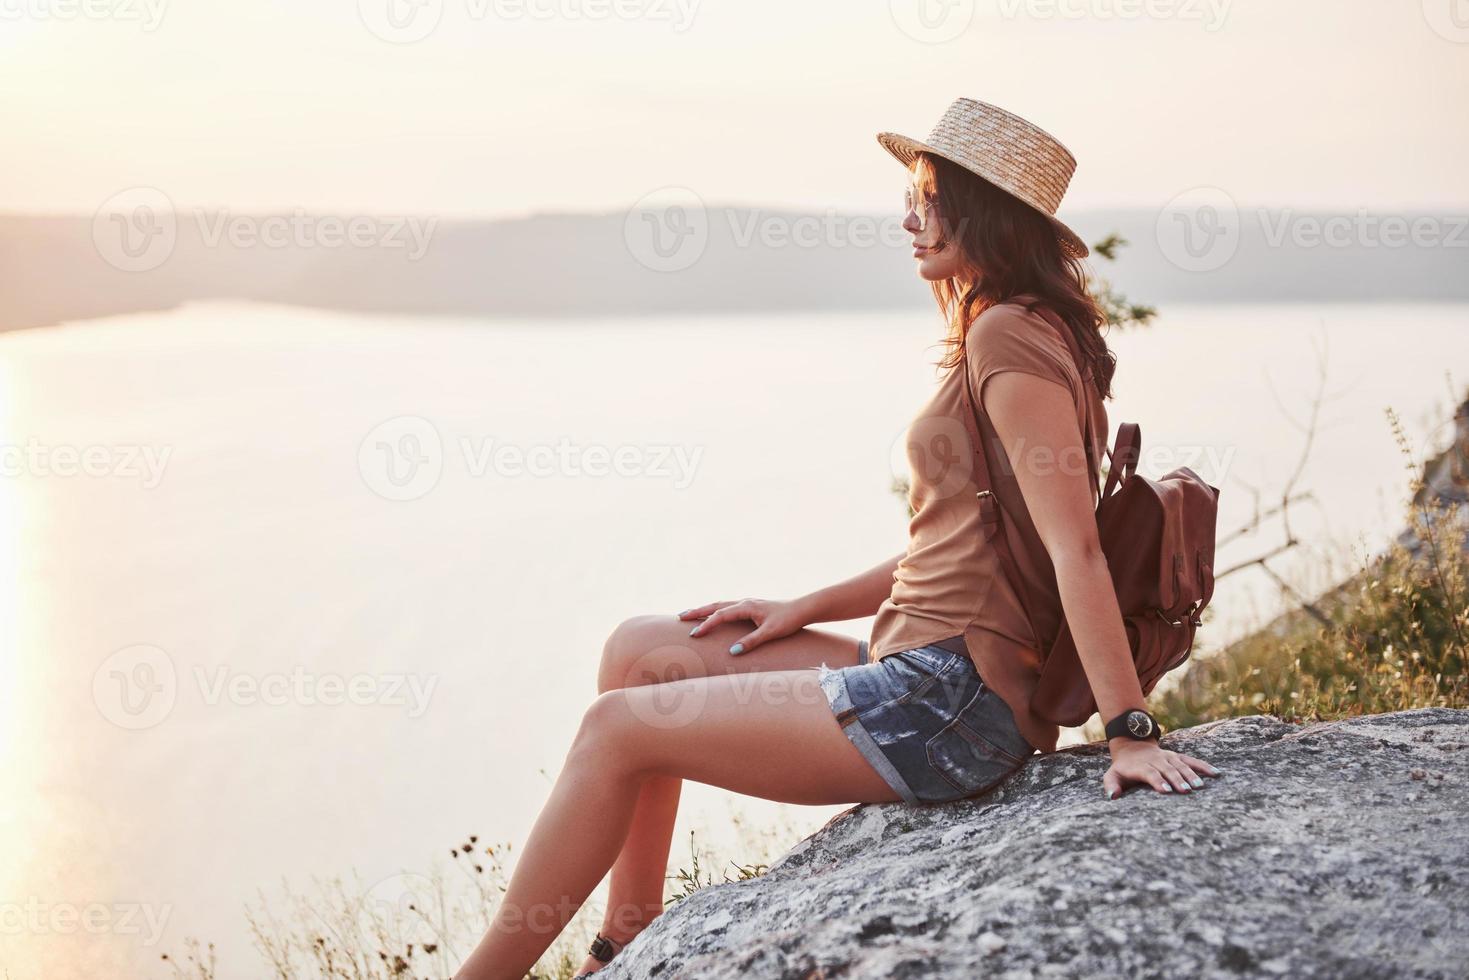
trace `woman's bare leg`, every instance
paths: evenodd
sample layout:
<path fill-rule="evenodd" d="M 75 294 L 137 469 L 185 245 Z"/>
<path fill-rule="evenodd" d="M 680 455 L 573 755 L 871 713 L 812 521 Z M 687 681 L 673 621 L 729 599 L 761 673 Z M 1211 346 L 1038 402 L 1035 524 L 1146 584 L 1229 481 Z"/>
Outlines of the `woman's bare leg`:
<path fill-rule="evenodd" d="M 721 624 L 704 637 L 692 638 L 687 634 L 692 624 L 670 615 L 645 615 L 626 620 L 612 634 L 605 645 L 598 677 L 598 693 L 698 676 L 809 668 L 824 662 L 833 669 L 857 664 L 858 647 L 854 638 L 808 628 L 763 645 L 743 656 L 730 655 L 727 648 L 753 628 L 748 622 Z M 599 932 L 625 944 L 663 911 L 666 875 L 683 779 L 655 774 L 643 781 L 627 838 L 612 868 L 607 907 Z M 588 955 L 578 972 L 594 971 L 604 965 Z"/>
<path fill-rule="evenodd" d="M 520 980 L 608 871 L 627 839 L 643 786 L 651 778 L 690 779 L 753 796 L 807 806 L 898 799 L 836 724 L 814 669 L 800 669 L 688 678 L 601 693 L 586 713 L 549 799 L 527 839 L 490 929 L 456 976 L 461 980 Z"/>

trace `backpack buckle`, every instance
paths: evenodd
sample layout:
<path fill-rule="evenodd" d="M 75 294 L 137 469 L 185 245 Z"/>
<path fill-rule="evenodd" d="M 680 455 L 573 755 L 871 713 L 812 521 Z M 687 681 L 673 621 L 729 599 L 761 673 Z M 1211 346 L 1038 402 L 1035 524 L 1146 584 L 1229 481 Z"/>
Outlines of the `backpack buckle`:
<path fill-rule="evenodd" d="M 1154 611 L 1158 617 L 1170 626 L 1176 628 L 1180 628 L 1185 624 L 1182 618 L 1175 620 L 1171 619 L 1162 607 L 1154 607 Z"/>
<path fill-rule="evenodd" d="M 998 502 L 991 490 L 986 489 L 977 492 L 976 497 L 980 505 L 980 516 L 987 538 L 995 533 L 1000 517 Z"/>
<path fill-rule="evenodd" d="M 1187 606 L 1177 620 L 1171 619 L 1162 607 L 1155 607 L 1154 612 L 1165 622 L 1172 627 L 1179 628 L 1183 627 L 1186 622 L 1196 627 L 1203 626 L 1201 619 L 1196 615 L 1202 606 L 1202 600 L 1195 600 Z"/>

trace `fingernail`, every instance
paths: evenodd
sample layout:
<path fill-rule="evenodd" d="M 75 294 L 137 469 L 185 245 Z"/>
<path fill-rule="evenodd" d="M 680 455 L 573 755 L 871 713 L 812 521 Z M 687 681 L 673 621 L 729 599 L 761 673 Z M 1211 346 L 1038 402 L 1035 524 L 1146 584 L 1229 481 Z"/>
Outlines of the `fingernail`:
<path fill-rule="evenodd" d="M 1196 777 L 1190 781 L 1194 787 L 1203 787 L 1203 779 Z"/>
<path fill-rule="evenodd" d="M 1171 785 L 1165 783 L 1162 788 L 1162 792 L 1173 792 Z"/>
<path fill-rule="evenodd" d="M 689 635 L 694 636 L 699 628 L 699 626 L 695 626 L 695 627 L 691 629 Z"/>
<path fill-rule="evenodd" d="M 737 643 L 729 648 L 729 653 L 737 655 L 744 652 L 744 648 L 742 643 Z"/>
<path fill-rule="evenodd" d="M 691 609 L 685 609 L 677 614 L 678 617 L 681 618 L 687 614 Z"/>

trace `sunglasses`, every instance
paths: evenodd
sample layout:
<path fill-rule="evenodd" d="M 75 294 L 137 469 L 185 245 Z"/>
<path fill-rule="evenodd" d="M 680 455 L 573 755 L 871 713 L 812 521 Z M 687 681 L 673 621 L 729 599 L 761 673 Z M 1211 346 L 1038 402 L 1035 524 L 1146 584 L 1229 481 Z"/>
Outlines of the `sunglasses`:
<path fill-rule="evenodd" d="M 912 212 L 916 215 L 919 231 L 926 231 L 931 216 L 936 216 L 938 207 L 936 202 L 931 200 L 920 190 L 915 182 L 910 181 L 905 190 L 904 203 L 904 213 Z"/>

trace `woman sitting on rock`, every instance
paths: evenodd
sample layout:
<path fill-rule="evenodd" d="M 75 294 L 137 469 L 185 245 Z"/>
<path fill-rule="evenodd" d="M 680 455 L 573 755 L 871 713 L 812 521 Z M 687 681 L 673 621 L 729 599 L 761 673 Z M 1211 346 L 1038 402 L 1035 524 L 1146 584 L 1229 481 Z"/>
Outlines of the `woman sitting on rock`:
<path fill-rule="evenodd" d="M 1116 361 L 1099 331 L 1104 319 L 1085 287 L 1085 244 L 1054 215 L 1076 164 L 1064 146 L 1027 121 L 985 103 L 960 98 L 924 143 L 885 132 L 878 141 L 911 171 L 903 226 L 912 236 L 918 275 L 931 283 L 949 325 L 943 379 L 908 431 L 912 516 L 907 551 L 845 581 L 790 601 L 745 599 L 627 620 L 608 639 L 598 679 L 599 695 L 586 712 L 557 782 L 522 851 L 493 923 L 459 973 L 460 980 L 520 980 L 610 869 L 608 913 L 581 975 L 597 970 L 663 909 L 665 876 L 682 780 L 688 779 L 771 800 L 814 805 L 866 802 L 941 803 L 986 793 L 1021 768 L 1034 753 L 1055 750 L 1059 730 L 1029 708 L 1044 654 L 1032 638 L 1057 635 L 1064 613 L 1108 733 L 1112 762 L 1102 781 L 1109 798 L 1131 783 L 1185 795 L 1216 770 L 1199 759 L 1162 749 L 1145 702 L 1095 522 L 1097 476 L 1087 458 L 1101 460 L 1109 431 L 1105 409 Z M 869 642 L 808 627 L 876 615 Z M 993 486 L 978 486 L 970 431 L 979 431 Z M 985 532 L 1006 534 L 1006 560 Z M 975 404 L 977 430 L 964 417 Z M 1022 606 L 1018 585 L 1034 602 Z"/>

